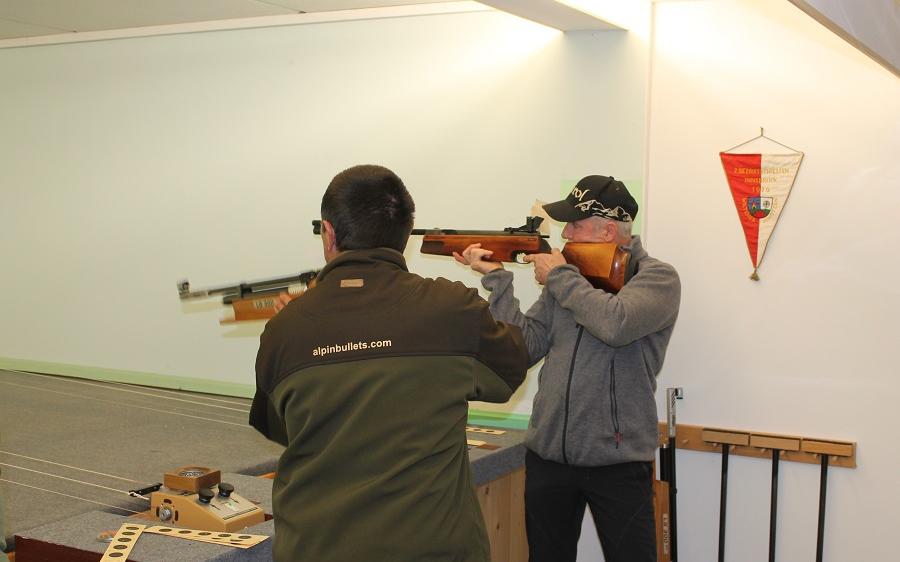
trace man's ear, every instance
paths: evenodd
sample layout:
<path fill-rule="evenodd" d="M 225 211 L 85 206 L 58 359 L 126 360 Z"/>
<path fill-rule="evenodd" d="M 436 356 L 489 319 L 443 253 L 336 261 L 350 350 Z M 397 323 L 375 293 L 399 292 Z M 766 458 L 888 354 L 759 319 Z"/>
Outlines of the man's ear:
<path fill-rule="evenodd" d="M 616 241 L 618 234 L 618 229 L 615 223 L 610 220 L 604 221 L 600 230 L 601 236 L 601 241 L 604 243 L 608 243 Z"/>
<path fill-rule="evenodd" d="M 322 231 L 321 233 L 323 241 L 323 246 L 326 251 L 336 253 L 338 252 L 334 228 L 330 221 L 322 220 Z"/>

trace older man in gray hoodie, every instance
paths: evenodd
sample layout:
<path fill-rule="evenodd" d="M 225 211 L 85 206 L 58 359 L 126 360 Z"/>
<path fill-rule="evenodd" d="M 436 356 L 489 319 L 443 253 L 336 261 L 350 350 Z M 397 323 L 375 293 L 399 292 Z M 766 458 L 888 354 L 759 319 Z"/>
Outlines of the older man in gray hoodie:
<path fill-rule="evenodd" d="M 534 264 L 536 280 L 544 287 L 538 300 L 524 315 L 513 292 L 513 275 L 496 262 L 487 261 L 491 253 L 475 243 L 455 258 L 483 275 L 482 284 L 491 292 L 489 304 L 495 319 L 521 326 L 533 365 L 544 358 L 526 440 L 526 520 L 531 562 L 575 562 L 585 505 L 590 507 L 606 562 L 656 562 L 655 524 L 652 497 L 652 467 L 658 436 L 655 397 L 656 383 L 680 306 L 680 282 L 674 267 L 649 256 L 630 229 L 639 207 L 622 183 L 611 177 L 592 175 L 581 179 L 566 199 L 543 206 L 552 219 L 567 223 L 562 234 L 571 242 L 617 243 L 630 249 L 632 276 L 616 295 L 593 287 L 558 250 L 525 258 Z"/>

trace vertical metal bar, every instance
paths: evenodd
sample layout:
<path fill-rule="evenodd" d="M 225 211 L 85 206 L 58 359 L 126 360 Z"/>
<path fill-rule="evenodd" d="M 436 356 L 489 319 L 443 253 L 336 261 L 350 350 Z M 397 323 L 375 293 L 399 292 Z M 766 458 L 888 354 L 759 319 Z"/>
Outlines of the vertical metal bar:
<path fill-rule="evenodd" d="M 676 439 L 677 429 L 675 404 L 677 399 L 683 399 L 683 390 L 679 387 L 667 389 L 667 424 L 669 440 L 669 455 L 668 470 L 669 474 L 670 524 L 670 532 L 671 562 L 677 562 L 677 503 L 676 496 L 677 492 L 676 477 L 676 450 L 677 446 Z"/>
<path fill-rule="evenodd" d="M 725 550 L 726 509 L 727 499 L 727 489 L 728 467 L 730 445 L 722 442 L 721 468 L 720 505 L 719 530 L 718 555 L 718 562 L 724 562 Z"/>
<path fill-rule="evenodd" d="M 668 465 L 669 475 L 669 492 L 670 504 L 669 508 L 670 516 L 670 534 L 671 562 L 677 562 L 677 509 L 676 492 L 677 494 L 675 457 L 676 441 L 675 437 L 669 437 L 669 461 Z"/>
<path fill-rule="evenodd" d="M 780 449 L 772 449 L 772 473 L 770 509 L 769 555 L 768 560 L 771 562 L 775 561 L 776 528 L 777 518 L 777 502 L 778 480 L 778 473 L 780 454 Z"/>
<path fill-rule="evenodd" d="M 823 558 L 823 549 L 826 499 L 827 475 L 829 459 L 827 454 L 821 454 L 821 461 L 820 486 L 819 501 L 818 524 L 816 558 L 816 562 L 822 562 Z"/>

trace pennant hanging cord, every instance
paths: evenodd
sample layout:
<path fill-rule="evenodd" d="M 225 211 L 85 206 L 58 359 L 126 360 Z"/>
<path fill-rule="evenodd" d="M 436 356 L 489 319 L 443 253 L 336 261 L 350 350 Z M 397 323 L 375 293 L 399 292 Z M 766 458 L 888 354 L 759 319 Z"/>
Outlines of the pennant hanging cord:
<path fill-rule="evenodd" d="M 725 150 L 722 152 L 729 153 L 735 149 L 750 143 L 760 138 L 764 138 L 772 142 L 790 150 L 795 153 L 803 154 L 802 152 L 792 148 L 771 138 L 764 135 L 764 131 L 763 127 L 760 127 L 760 133 L 759 135 L 741 143 L 735 146 Z"/>

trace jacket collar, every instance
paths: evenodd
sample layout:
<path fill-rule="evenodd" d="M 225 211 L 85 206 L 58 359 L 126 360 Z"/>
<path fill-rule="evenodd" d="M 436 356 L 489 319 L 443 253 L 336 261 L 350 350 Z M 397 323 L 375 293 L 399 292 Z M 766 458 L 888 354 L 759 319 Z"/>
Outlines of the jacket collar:
<path fill-rule="evenodd" d="M 333 259 L 321 270 L 317 276 L 318 280 L 323 280 L 330 272 L 338 268 L 345 267 L 357 267 L 361 266 L 368 267 L 380 265 L 386 265 L 404 271 L 408 271 L 404 256 L 400 252 L 388 248 L 381 247 L 369 249 L 343 251 Z"/>

